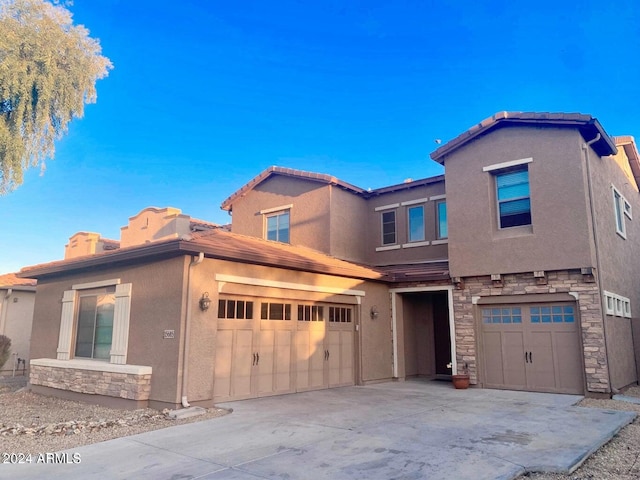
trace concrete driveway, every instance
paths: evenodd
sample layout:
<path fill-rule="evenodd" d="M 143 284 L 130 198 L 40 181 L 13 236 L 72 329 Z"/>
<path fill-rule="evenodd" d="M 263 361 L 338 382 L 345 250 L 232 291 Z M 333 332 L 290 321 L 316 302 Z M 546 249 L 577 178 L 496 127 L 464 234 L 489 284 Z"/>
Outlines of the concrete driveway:
<path fill-rule="evenodd" d="M 454 390 L 449 383 L 410 381 L 385 383 L 363 387 L 350 387 L 228 403 L 220 406 L 234 409 L 233 413 L 221 418 L 159 430 L 70 450 L 81 455 L 81 463 L 58 465 L 0 465 L 1 478 L 96 479 L 225 479 L 244 480 L 269 479 L 382 479 L 512 479 L 527 471 L 570 471 L 635 417 L 634 413 L 581 408 L 571 406 L 582 397 L 482 389 Z"/>

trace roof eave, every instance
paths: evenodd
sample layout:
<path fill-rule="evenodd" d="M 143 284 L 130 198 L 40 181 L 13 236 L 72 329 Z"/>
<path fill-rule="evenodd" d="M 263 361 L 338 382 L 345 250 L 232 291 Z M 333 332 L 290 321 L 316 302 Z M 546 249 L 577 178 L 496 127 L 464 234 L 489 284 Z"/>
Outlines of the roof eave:
<path fill-rule="evenodd" d="M 601 156 L 616 154 L 617 150 L 615 143 L 605 131 L 599 121 L 589 115 L 579 114 L 552 114 L 512 112 L 500 112 L 472 127 L 430 154 L 431 159 L 444 165 L 445 157 L 475 139 L 496 129 L 519 124 L 526 125 L 573 128 L 577 128 L 586 141 L 592 140 L 599 133 L 602 137 L 591 147 Z"/>

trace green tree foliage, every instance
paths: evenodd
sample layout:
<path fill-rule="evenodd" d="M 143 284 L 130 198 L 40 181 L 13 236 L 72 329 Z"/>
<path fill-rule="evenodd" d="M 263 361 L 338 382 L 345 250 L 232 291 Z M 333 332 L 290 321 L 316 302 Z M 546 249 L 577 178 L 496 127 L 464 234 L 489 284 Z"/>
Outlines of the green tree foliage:
<path fill-rule="evenodd" d="M 0 335 L 0 370 L 9 358 L 11 349 L 11 340 L 4 335 Z"/>
<path fill-rule="evenodd" d="M 73 25 L 71 13 L 61 5 L 42 0 L 0 0 L 0 195 L 10 192 L 23 183 L 23 170 L 40 165 L 43 169 L 45 160 L 54 156 L 55 148 L 54 142 L 67 132 L 69 121 L 83 116 L 85 103 L 95 103 L 97 96 L 95 86 L 96 81 L 107 76 L 112 66 L 108 58 L 101 55 L 101 48 L 98 40 L 89 37 L 89 32 L 83 25 Z"/>

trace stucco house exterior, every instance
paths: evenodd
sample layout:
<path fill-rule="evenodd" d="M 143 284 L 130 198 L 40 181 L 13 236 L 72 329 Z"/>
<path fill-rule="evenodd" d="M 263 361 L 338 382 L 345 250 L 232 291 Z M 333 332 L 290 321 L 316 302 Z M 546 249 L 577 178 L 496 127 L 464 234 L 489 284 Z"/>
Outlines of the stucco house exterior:
<path fill-rule="evenodd" d="M 0 375 L 22 375 L 26 373 L 30 355 L 30 342 L 36 287 L 36 280 L 20 278 L 14 273 L 0 275 L 0 335 L 4 335 L 11 339 L 11 356 L 0 370 Z"/>
<path fill-rule="evenodd" d="M 192 218 L 173 208 L 148 208 L 129 219 L 118 242 L 83 232 L 71 237 L 64 260 L 22 269 L 21 275 L 38 279 L 31 352 L 30 382 L 35 391 L 131 406 L 209 405 L 221 401 L 420 376 L 445 379 L 467 366 L 477 387 L 606 396 L 638 380 L 639 326 L 636 315 L 640 292 L 637 259 L 640 231 L 632 210 L 640 211 L 638 188 L 640 161 L 633 137 L 610 137 L 594 117 L 580 114 L 501 112 L 469 129 L 431 154 L 432 159 L 444 165 L 445 174 L 368 191 L 328 175 L 278 167 L 268 168 L 231 195 L 221 205 L 232 214 L 231 230 Z"/>

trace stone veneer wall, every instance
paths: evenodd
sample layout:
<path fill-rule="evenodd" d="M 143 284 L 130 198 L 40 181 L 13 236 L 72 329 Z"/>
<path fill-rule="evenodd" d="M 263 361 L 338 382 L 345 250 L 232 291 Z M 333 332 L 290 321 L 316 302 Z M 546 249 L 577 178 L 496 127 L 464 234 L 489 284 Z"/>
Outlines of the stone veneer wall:
<path fill-rule="evenodd" d="M 599 393 L 610 393 L 610 385 L 608 372 L 603 320 L 600 295 L 597 283 L 593 279 L 582 275 L 580 270 L 563 270 L 565 271 L 546 272 L 546 284 L 542 284 L 532 273 L 512 274 L 502 275 L 501 287 L 493 283 L 490 276 L 468 277 L 462 279 L 461 288 L 453 290 L 457 361 L 459 366 L 464 362 L 468 363 L 472 383 L 478 383 L 477 348 L 476 330 L 479 326 L 475 319 L 472 298 L 478 296 L 489 296 L 531 294 L 569 293 L 576 294 L 580 317 L 584 364 L 588 391 Z"/>
<path fill-rule="evenodd" d="M 87 370 L 72 368 L 63 368 L 48 366 L 31 365 L 30 372 L 30 384 L 87 394 L 102 395 L 140 401 L 145 401 L 149 399 L 151 387 L 151 374 L 134 374 Z"/>

